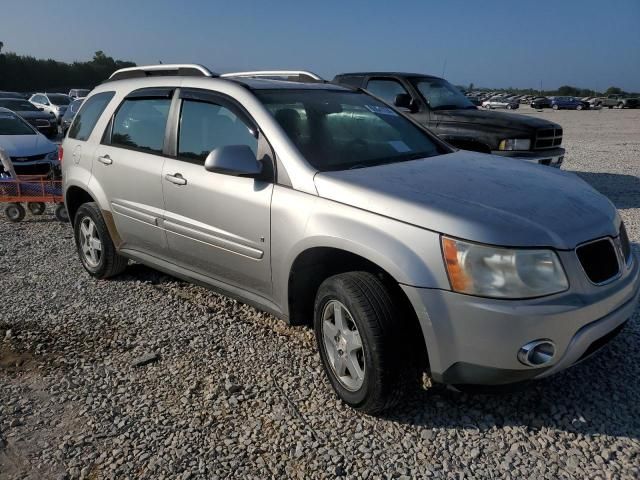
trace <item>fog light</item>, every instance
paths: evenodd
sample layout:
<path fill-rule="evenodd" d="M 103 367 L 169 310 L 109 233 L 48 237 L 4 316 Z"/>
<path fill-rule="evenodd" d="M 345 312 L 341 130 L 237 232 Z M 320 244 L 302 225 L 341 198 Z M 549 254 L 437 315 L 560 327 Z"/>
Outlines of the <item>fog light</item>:
<path fill-rule="evenodd" d="M 525 365 L 533 367 L 539 367 L 548 364 L 553 358 L 555 354 L 555 344 L 550 340 L 537 340 L 529 343 L 520 348 L 517 356 L 519 361 Z"/>

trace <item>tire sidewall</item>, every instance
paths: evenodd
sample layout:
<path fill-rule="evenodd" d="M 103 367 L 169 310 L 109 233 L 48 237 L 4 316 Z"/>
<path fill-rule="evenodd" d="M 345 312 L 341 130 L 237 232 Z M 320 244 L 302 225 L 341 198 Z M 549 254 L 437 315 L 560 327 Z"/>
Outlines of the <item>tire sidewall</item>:
<path fill-rule="evenodd" d="M 351 406 L 356 408 L 364 404 L 369 397 L 375 394 L 376 378 L 378 371 L 378 361 L 373 350 L 375 345 L 371 337 L 371 333 L 362 317 L 362 313 L 359 307 L 342 288 L 336 288 L 336 282 L 323 284 L 318 292 L 315 305 L 314 318 L 314 328 L 318 348 L 325 371 L 333 388 L 344 401 Z M 322 314 L 325 307 L 332 299 L 340 302 L 347 308 L 359 331 L 363 345 L 365 364 L 365 377 L 362 385 L 357 391 L 350 391 L 343 386 L 337 378 L 331 366 L 324 343 L 322 332 Z"/>

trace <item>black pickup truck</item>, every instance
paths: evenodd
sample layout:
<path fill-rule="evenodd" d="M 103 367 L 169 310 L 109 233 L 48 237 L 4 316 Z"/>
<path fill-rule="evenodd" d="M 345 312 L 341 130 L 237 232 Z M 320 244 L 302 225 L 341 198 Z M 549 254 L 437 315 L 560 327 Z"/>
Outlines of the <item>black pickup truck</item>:
<path fill-rule="evenodd" d="M 358 88 L 362 88 L 411 115 L 417 121 L 457 148 L 511 157 L 559 168 L 564 160 L 565 151 L 561 146 L 563 132 L 561 126 L 543 119 L 527 116 L 481 110 L 474 105 L 454 86 L 442 78 L 422 74 L 391 72 L 362 72 L 338 74 L 332 82 Z"/>

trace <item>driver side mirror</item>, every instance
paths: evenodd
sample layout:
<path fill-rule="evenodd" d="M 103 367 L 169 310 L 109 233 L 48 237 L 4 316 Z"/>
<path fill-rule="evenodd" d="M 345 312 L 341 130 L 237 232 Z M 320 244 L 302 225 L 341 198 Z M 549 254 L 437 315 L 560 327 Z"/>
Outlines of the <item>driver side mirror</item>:
<path fill-rule="evenodd" d="M 394 105 L 399 108 L 403 108 L 408 110 L 412 113 L 418 110 L 416 105 L 411 96 L 407 93 L 402 93 L 395 96 Z"/>
<path fill-rule="evenodd" d="M 205 160 L 204 167 L 206 171 L 235 176 L 250 177 L 254 178 L 259 176 L 262 172 L 262 163 L 257 160 L 256 156 L 249 146 L 245 145 L 229 145 L 219 147 L 210 152 Z"/>

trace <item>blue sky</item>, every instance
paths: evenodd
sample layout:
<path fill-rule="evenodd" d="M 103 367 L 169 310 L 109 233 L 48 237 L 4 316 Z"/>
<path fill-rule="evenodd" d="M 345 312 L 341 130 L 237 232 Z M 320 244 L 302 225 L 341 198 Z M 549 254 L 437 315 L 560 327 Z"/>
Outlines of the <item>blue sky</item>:
<path fill-rule="evenodd" d="M 109 55 L 142 63 L 197 62 L 219 72 L 242 69 L 291 68 L 310 69 L 330 78 L 337 72 L 374 69 L 414 71 L 441 75 L 445 64 L 444 76 L 456 84 L 499 87 L 529 87 L 549 89 L 565 84 L 602 90 L 612 85 L 640 92 L 640 0 L 597 1 L 593 0 L 489 0 L 479 1 L 443 0 L 391 1 L 385 0 L 259 1 L 173 0 L 118 0 L 100 1 L 0 0 L 0 39 L 8 51 L 68 61 L 89 59 L 95 50 L 103 50 Z"/>

